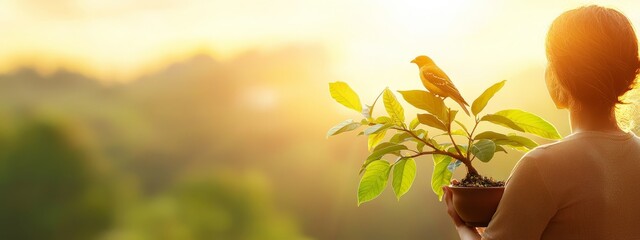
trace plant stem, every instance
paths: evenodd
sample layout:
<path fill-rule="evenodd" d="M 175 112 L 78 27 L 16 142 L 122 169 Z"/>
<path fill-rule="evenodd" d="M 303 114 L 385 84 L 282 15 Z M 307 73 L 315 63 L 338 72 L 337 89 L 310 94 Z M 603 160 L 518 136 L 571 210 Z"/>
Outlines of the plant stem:
<path fill-rule="evenodd" d="M 464 156 L 458 146 L 455 142 L 453 138 L 451 132 L 451 130 L 450 123 L 447 130 L 447 133 L 455 149 L 460 156 Z"/>
<path fill-rule="evenodd" d="M 432 151 L 418 153 L 414 155 L 408 156 L 412 158 L 424 155 L 433 154 L 445 155 L 461 161 L 467 168 L 469 174 L 475 175 L 479 175 L 476 169 L 472 166 L 470 161 L 461 154 L 457 154 L 442 150 L 437 148 L 429 142 L 419 137 L 412 131 L 405 128 L 401 128 L 393 127 L 392 129 L 409 133 L 412 137 L 422 142 L 427 146 L 431 147 L 434 150 Z"/>
<path fill-rule="evenodd" d="M 470 159 L 471 162 L 472 160 L 470 157 L 470 149 L 472 148 L 473 136 L 474 133 L 479 123 L 479 121 L 476 117 L 475 122 L 475 124 L 471 132 L 468 136 L 469 142 L 468 142 L 467 159 Z M 475 159 L 475 156 L 474 157 Z"/>
<path fill-rule="evenodd" d="M 435 151 L 430 151 L 426 152 L 422 152 L 412 155 L 404 157 L 406 158 L 413 158 L 424 155 L 435 154 L 439 154 Z"/>
<path fill-rule="evenodd" d="M 478 175 L 478 173 L 476 169 L 472 166 L 471 161 L 468 157 L 469 157 L 469 150 L 471 149 L 467 149 L 467 157 L 464 157 L 464 156 L 458 146 L 455 142 L 452 136 L 451 131 L 451 125 L 450 123 L 448 124 L 447 133 L 451 140 L 454 147 L 461 158 L 457 159 L 460 160 L 467 168 L 468 175 Z"/>

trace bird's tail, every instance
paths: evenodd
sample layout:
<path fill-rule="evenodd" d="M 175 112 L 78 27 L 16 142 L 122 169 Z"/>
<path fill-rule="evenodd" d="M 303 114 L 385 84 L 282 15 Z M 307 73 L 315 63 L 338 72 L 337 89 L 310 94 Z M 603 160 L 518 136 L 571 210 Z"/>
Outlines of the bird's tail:
<path fill-rule="evenodd" d="M 458 103 L 466 114 L 469 116 L 470 116 L 470 114 L 467 108 L 464 103 L 467 103 L 465 102 L 461 102 L 455 101 L 457 102 L 458 102 Z"/>
<path fill-rule="evenodd" d="M 467 108 L 468 104 L 462 97 L 458 92 L 457 94 L 453 94 L 450 96 L 452 100 L 453 100 L 459 104 L 465 113 L 469 116 L 470 116 L 470 114 Z"/>

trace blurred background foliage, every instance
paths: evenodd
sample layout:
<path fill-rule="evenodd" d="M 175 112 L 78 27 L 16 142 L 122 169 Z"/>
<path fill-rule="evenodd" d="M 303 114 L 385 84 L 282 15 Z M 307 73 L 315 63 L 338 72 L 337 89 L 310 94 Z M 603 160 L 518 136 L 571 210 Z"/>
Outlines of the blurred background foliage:
<path fill-rule="evenodd" d="M 328 77 L 316 66 L 323 63 L 322 53 L 311 48 L 290 47 L 270 52 L 251 52 L 232 60 L 222 62 L 206 55 L 197 55 L 126 84 L 106 85 L 88 77 L 64 70 L 44 76 L 27 67 L 0 77 L 0 196 L 0 238 L 8 239 L 436 239 L 456 236 L 443 208 L 429 189 L 430 158 L 418 159 L 418 176 L 413 188 L 399 203 L 388 190 L 376 201 L 356 207 L 357 174 L 361 161 L 367 155 L 365 138 L 356 138 L 354 133 L 325 140 L 325 131 L 342 118 L 340 114 L 334 116 L 325 108 L 340 107 L 329 97 L 326 84 Z M 503 180 L 521 154 L 513 152 L 498 157 L 491 169 L 481 163 L 480 171 Z M 527 86 L 510 85 L 495 101 L 510 102 L 517 107 L 537 109 L 536 101 L 510 100 Z M 546 115 L 565 135 L 568 130 L 563 113 L 556 111 Z M 276 103 L 269 103 L 269 93 L 260 86 L 276 86 L 281 93 Z M 277 75 L 283 66 L 297 65 L 295 74 Z M 545 94 L 544 85 L 536 84 L 537 88 L 527 88 L 530 93 Z"/>
<path fill-rule="evenodd" d="M 295 150 L 288 147 L 280 148 L 273 138 L 294 141 L 277 114 L 251 108 L 251 99 L 238 99 L 241 84 L 252 84 L 241 79 L 242 72 L 233 69 L 234 63 L 221 63 L 205 55 L 199 55 L 128 84 L 106 85 L 96 80 L 65 70 L 44 77 L 28 67 L 0 77 L 1 120 L 0 125 L 0 196 L 0 237 L 4 239 L 212 239 L 306 239 L 291 211 L 282 210 L 284 205 L 275 199 L 269 176 L 261 169 L 265 167 L 276 169 L 285 165 L 272 160 L 293 157 Z M 259 61 L 266 56 L 251 55 L 237 61 Z M 294 51 L 282 58 L 302 56 Z M 281 169 L 278 175 L 294 170 Z M 274 71 L 272 65 L 261 71 Z M 319 133 L 315 138 L 324 141 Z M 283 135 L 272 135 L 279 130 Z M 253 167 L 255 161 L 262 162 Z"/>

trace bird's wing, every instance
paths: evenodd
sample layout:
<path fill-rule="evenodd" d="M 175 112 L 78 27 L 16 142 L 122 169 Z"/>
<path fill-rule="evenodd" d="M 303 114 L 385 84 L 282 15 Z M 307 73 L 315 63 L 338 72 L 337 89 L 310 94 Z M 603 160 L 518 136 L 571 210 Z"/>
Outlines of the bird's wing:
<path fill-rule="evenodd" d="M 426 66 L 421 69 L 421 74 L 429 81 L 436 86 L 442 91 L 446 92 L 448 95 L 450 97 L 461 105 L 468 105 L 468 104 L 461 95 L 459 91 L 455 86 L 448 76 L 438 66 L 434 65 L 429 65 L 431 66 Z"/>
<path fill-rule="evenodd" d="M 445 86 L 451 85 L 452 86 L 453 84 L 447 75 L 441 69 L 436 66 L 426 66 L 422 68 L 421 69 L 421 73 L 425 79 L 426 79 L 431 83 L 444 90 L 448 87 Z"/>
<path fill-rule="evenodd" d="M 461 95 L 459 91 L 455 86 L 447 75 L 440 68 L 435 65 L 429 65 L 421 68 L 421 73 L 424 78 L 439 89 L 442 93 L 443 92 L 447 94 L 442 97 L 449 97 L 459 104 L 468 116 L 470 114 L 465 106 L 468 106 L 468 104 Z"/>

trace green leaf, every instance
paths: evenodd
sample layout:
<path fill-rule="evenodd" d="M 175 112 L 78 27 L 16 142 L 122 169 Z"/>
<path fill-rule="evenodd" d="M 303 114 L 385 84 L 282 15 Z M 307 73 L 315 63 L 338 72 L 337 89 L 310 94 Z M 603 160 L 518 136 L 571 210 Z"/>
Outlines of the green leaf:
<path fill-rule="evenodd" d="M 377 151 L 383 148 L 385 148 L 391 146 L 400 145 L 395 143 L 389 142 L 383 142 L 379 144 L 373 149 L 372 153 L 373 152 Z"/>
<path fill-rule="evenodd" d="M 508 118 L 500 115 L 491 114 L 487 114 L 481 118 L 481 121 L 486 121 L 499 125 L 513 129 L 519 131 L 524 132 L 524 129 L 523 129 L 518 125 Z"/>
<path fill-rule="evenodd" d="M 398 144 L 409 140 L 413 140 L 414 139 L 409 133 L 405 132 L 401 132 L 396 134 L 389 140 L 389 142 L 396 143 Z"/>
<path fill-rule="evenodd" d="M 418 137 L 419 138 L 423 139 L 427 137 L 428 135 L 428 131 L 427 131 L 423 129 L 420 129 L 416 130 L 414 134 L 416 134 Z M 416 141 L 420 141 L 418 140 L 416 139 Z"/>
<path fill-rule="evenodd" d="M 416 147 L 416 148 L 419 152 L 423 152 L 423 151 L 425 144 L 424 142 L 418 141 Z"/>
<path fill-rule="evenodd" d="M 498 133 L 491 131 L 487 131 L 479 134 L 475 137 L 476 140 L 483 139 L 489 139 L 495 142 L 496 145 L 506 145 L 518 150 L 523 150 L 527 151 L 534 148 L 538 146 L 536 142 L 526 137 L 520 136 L 513 134 L 506 135 Z"/>
<path fill-rule="evenodd" d="M 385 142 L 385 145 L 380 144 L 380 147 L 376 147 L 372 153 L 367 157 L 367 161 L 371 161 L 375 160 L 380 159 L 385 155 L 387 154 L 400 152 L 401 150 L 405 150 L 409 149 L 404 145 L 400 144 L 388 144 L 388 146 Z"/>
<path fill-rule="evenodd" d="M 392 119 L 386 116 L 381 116 L 377 118 L 376 118 L 374 122 L 377 123 L 383 124 L 392 123 Z"/>
<path fill-rule="evenodd" d="M 486 139 L 481 139 L 473 144 L 471 149 L 471 153 L 480 160 L 484 162 L 487 162 L 491 160 L 496 150 L 496 145 L 493 141 Z"/>
<path fill-rule="evenodd" d="M 405 194 L 411 187 L 416 175 L 416 166 L 414 158 L 403 158 L 394 164 L 392 185 L 396 196 L 399 201 L 401 196 Z"/>
<path fill-rule="evenodd" d="M 495 140 L 496 145 L 503 146 L 507 146 L 513 149 L 524 152 L 528 152 L 529 150 L 533 149 L 538 146 L 537 143 L 533 142 L 533 140 L 525 138 L 520 136 L 516 136 L 515 138 L 508 136 L 508 138 L 506 139 Z"/>
<path fill-rule="evenodd" d="M 507 146 L 514 148 L 517 147 L 523 147 L 523 145 L 519 143 L 508 139 L 509 138 L 506 138 L 502 139 L 496 139 L 492 140 L 496 145 Z"/>
<path fill-rule="evenodd" d="M 498 145 L 496 145 L 496 150 L 495 152 L 501 151 L 505 153 L 507 153 L 507 152 L 502 146 Z"/>
<path fill-rule="evenodd" d="M 534 141 L 526 137 L 515 135 L 509 134 L 511 135 L 507 135 L 507 138 L 511 141 L 516 142 L 520 145 L 524 147 L 529 150 L 534 148 L 538 146 L 538 144 Z"/>
<path fill-rule="evenodd" d="M 377 133 L 373 134 L 372 134 L 368 136 L 368 149 L 369 151 L 378 145 L 384 138 L 386 134 L 386 130 L 383 130 Z"/>
<path fill-rule="evenodd" d="M 448 125 L 449 125 L 454 121 L 456 116 L 458 112 L 457 110 L 452 110 L 448 111 Z"/>
<path fill-rule="evenodd" d="M 495 94 L 497 92 L 503 87 L 506 81 L 507 80 L 503 80 L 503 81 L 497 83 L 493 85 L 484 91 L 472 104 L 471 109 L 473 114 L 476 115 L 482 111 L 486 106 L 488 102 Z"/>
<path fill-rule="evenodd" d="M 446 109 L 447 109 L 442 99 L 436 96 L 431 93 L 426 91 L 416 90 L 411 90 L 407 91 L 398 91 L 403 97 L 406 101 L 415 107 L 426 111 L 438 117 L 441 121 L 446 121 Z"/>
<path fill-rule="evenodd" d="M 448 165 L 451 163 L 452 159 L 450 156 L 435 154 L 433 155 L 434 167 L 431 180 L 431 187 L 434 192 L 438 197 L 441 202 L 444 194 L 442 187 L 448 185 L 449 185 L 452 176 L 452 172 L 448 170 Z"/>
<path fill-rule="evenodd" d="M 365 135 L 369 135 L 377 133 L 386 129 L 387 129 L 393 125 L 389 124 L 377 124 L 375 125 L 374 125 L 365 129 L 364 132 Z"/>
<path fill-rule="evenodd" d="M 454 122 L 458 124 L 465 132 L 469 133 L 469 132 L 466 126 L 461 122 L 457 120 L 454 120 Z"/>
<path fill-rule="evenodd" d="M 382 147 L 378 148 L 377 146 L 372 153 L 368 156 L 363 165 L 361 171 L 367 168 L 367 166 L 373 162 L 374 161 L 379 160 L 385 155 L 394 153 L 398 153 L 402 150 L 404 150 L 408 149 L 405 145 L 395 144 L 388 144 L 384 143 L 386 144 Z"/>
<path fill-rule="evenodd" d="M 455 118 L 458 112 L 457 110 L 450 110 L 449 108 L 448 113 L 448 117 L 446 122 L 445 120 L 445 124 L 448 129 L 450 129 L 450 127 L 453 121 L 455 121 Z"/>
<path fill-rule="evenodd" d="M 388 179 L 390 171 L 390 164 L 386 161 L 375 161 L 367 167 L 365 172 L 360 181 L 358 189 L 358 206 L 363 203 L 374 199 L 380 195 L 386 186 Z"/>
<path fill-rule="evenodd" d="M 443 150 L 445 146 L 441 145 L 434 139 L 432 138 L 427 140 L 432 145 L 438 149 Z M 450 143 L 449 144 L 450 146 Z"/>
<path fill-rule="evenodd" d="M 497 140 L 502 139 L 507 139 L 507 136 L 503 134 L 492 131 L 486 131 L 476 135 L 475 138 L 476 140 L 483 139 Z"/>
<path fill-rule="evenodd" d="M 462 155 L 466 155 L 467 151 L 467 146 L 465 145 L 456 145 L 460 151 L 461 151 Z M 457 152 L 458 150 L 454 147 L 452 146 L 448 148 L 447 151 L 448 152 L 456 154 L 459 152 Z M 449 143 L 448 143 L 445 145 L 453 145 Z"/>
<path fill-rule="evenodd" d="M 513 109 L 509 110 L 503 110 L 495 113 L 495 115 L 504 117 L 510 120 L 518 126 L 525 132 L 537 135 L 544 138 L 553 139 L 560 139 L 561 137 L 556 128 L 550 123 L 538 116 L 534 114 L 517 109 Z"/>
<path fill-rule="evenodd" d="M 453 135 L 463 136 L 466 137 L 468 136 L 466 132 L 464 130 L 460 129 L 457 129 L 453 131 L 450 133 Z"/>
<path fill-rule="evenodd" d="M 326 136 L 327 138 L 330 136 L 336 135 L 340 133 L 351 131 L 361 126 L 361 123 L 355 121 L 351 119 L 342 122 L 338 124 L 333 127 L 328 131 Z"/>
<path fill-rule="evenodd" d="M 413 119 L 410 124 L 410 130 L 414 130 L 419 124 L 420 123 L 417 117 Z"/>
<path fill-rule="evenodd" d="M 383 101 L 387 112 L 392 119 L 395 119 L 402 123 L 405 121 L 404 111 L 403 108 L 395 96 L 392 91 L 387 88 L 387 89 L 384 90 L 383 97 Z"/>
<path fill-rule="evenodd" d="M 348 108 L 352 109 L 362 114 L 362 105 L 360 101 L 359 96 L 351 88 L 347 83 L 339 81 L 336 82 L 330 83 L 329 82 L 329 86 L 331 97 L 341 104 Z"/>
<path fill-rule="evenodd" d="M 439 129 L 445 131 L 447 131 L 447 129 L 444 123 L 435 116 L 430 114 L 418 114 L 418 118 L 420 123 Z"/>

